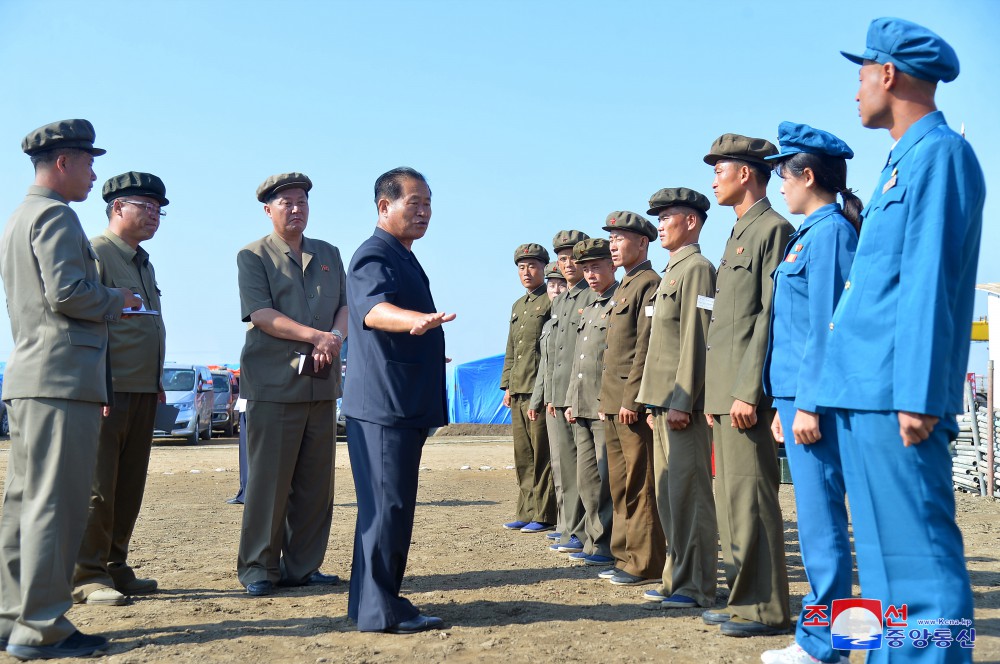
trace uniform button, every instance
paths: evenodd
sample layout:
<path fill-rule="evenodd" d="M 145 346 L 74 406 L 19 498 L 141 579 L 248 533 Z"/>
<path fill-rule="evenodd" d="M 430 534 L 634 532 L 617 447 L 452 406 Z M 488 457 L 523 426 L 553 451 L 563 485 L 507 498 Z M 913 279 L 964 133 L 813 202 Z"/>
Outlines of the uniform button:
<path fill-rule="evenodd" d="M 320 316 L 319 315 L 315 315 L 314 318 L 315 320 L 319 320 L 320 318 Z"/>
<path fill-rule="evenodd" d="M 719 293 L 720 291 L 720 289 L 718 288 L 716 288 L 716 293 Z"/>
<path fill-rule="evenodd" d="M 309 294 L 309 296 L 307 296 L 311 299 L 314 298 L 314 294 Z"/>
<path fill-rule="evenodd" d="M 714 316 L 710 318 L 710 322 L 714 322 L 715 321 L 715 317 Z"/>
<path fill-rule="evenodd" d="M 583 339 L 585 341 L 587 341 L 588 337 L 585 336 Z"/>
<path fill-rule="evenodd" d="M 850 280 L 846 281 L 844 286 L 845 290 L 851 289 L 850 288 L 851 284 Z"/>
<path fill-rule="evenodd" d="M 518 357 L 519 360 L 521 357 L 520 353 L 517 357 Z"/>
<path fill-rule="evenodd" d="M 831 331 L 834 330 L 834 324 L 832 321 L 829 325 L 829 328 Z"/>
<path fill-rule="evenodd" d="M 583 376 L 582 373 L 578 373 L 578 378 L 581 378 L 581 380 Z"/>
<path fill-rule="evenodd" d="M 580 359 L 584 359 L 586 355 L 582 354 L 580 355 Z"/>
<path fill-rule="evenodd" d="M 706 351 L 710 351 L 711 350 L 711 346 L 710 345 L 706 347 Z"/>

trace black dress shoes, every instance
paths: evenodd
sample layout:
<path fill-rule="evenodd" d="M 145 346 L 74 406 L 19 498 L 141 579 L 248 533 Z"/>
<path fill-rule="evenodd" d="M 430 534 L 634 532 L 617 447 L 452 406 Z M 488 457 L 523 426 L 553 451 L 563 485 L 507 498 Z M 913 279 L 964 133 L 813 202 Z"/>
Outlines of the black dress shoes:
<path fill-rule="evenodd" d="M 55 644 L 34 646 L 9 643 L 5 646 L 7 653 L 21 660 L 38 659 L 51 659 L 71 657 L 85 657 L 107 648 L 109 644 L 107 638 L 97 635 L 87 635 L 77 631 L 65 639 Z"/>
<path fill-rule="evenodd" d="M 425 631 L 433 629 L 439 629 L 443 627 L 443 620 L 440 618 L 419 614 L 412 619 L 401 622 L 385 630 L 386 632 L 396 634 L 411 634 Z"/>
<path fill-rule="evenodd" d="M 702 615 L 703 623 L 711 625 L 720 625 L 729 621 L 731 616 L 728 612 L 720 611 L 715 611 L 710 609 L 703 612 Z"/>
<path fill-rule="evenodd" d="M 274 592 L 274 584 L 268 580 L 264 580 L 260 581 L 252 582 L 246 586 L 246 591 L 248 595 L 255 597 L 270 595 Z"/>
<path fill-rule="evenodd" d="M 339 576 L 334 574 L 325 574 L 316 570 L 309 578 L 306 583 L 306 585 L 338 585 L 341 581 Z"/>
<path fill-rule="evenodd" d="M 719 631 L 726 636 L 739 637 L 766 636 L 778 635 L 788 633 L 788 629 L 775 627 L 758 622 L 736 617 L 732 617 L 730 620 L 722 624 Z"/>

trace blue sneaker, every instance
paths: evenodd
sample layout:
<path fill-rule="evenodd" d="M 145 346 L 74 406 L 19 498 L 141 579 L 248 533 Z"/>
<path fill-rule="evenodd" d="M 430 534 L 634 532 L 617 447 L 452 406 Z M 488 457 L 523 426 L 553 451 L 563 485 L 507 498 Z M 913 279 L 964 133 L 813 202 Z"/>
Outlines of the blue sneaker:
<path fill-rule="evenodd" d="M 615 561 L 614 557 L 595 554 L 593 554 L 584 558 L 585 564 L 590 565 L 597 566 L 614 565 Z"/>
<path fill-rule="evenodd" d="M 582 551 L 579 552 L 571 553 L 567 556 L 571 561 L 576 562 L 585 563 L 585 559 L 589 556 Z"/>
<path fill-rule="evenodd" d="M 642 596 L 643 601 L 656 602 L 662 602 L 667 599 L 658 589 L 651 589 L 645 591 Z"/>
<path fill-rule="evenodd" d="M 533 521 L 523 526 L 519 531 L 523 533 L 537 533 L 546 532 L 554 530 L 554 524 Z"/>
<path fill-rule="evenodd" d="M 557 553 L 561 553 L 560 549 L 560 545 L 558 542 L 554 542 L 556 543 L 553 543 L 546 548 L 552 552 Z"/>
<path fill-rule="evenodd" d="M 562 553 L 577 553 L 582 552 L 583 546 L 580 540 L 575 536 L 571 536 L 566 544 L 558 545 L 558 551 Z"/>
<path fill-rule="evenodd" d="M 545 537 L 550 540 L 554 540 L 557 541 L 561 539 L 561 533 L 559 532 L 549 532 L 551 533 L 547 533 Z"/>
<path fill-rule="evenodd" d="M 675 593 L 661 602 L 661 608 L 685 608 L 689 609 L 698 607 L 697 602 L 692 598 Z"/>
<path fill-rule="evenodd" d="M 529 524 L 527 522 L 517 520 L 515 521 L 503 524 L 503 529 L 514 530 L 520 530 Z"/>

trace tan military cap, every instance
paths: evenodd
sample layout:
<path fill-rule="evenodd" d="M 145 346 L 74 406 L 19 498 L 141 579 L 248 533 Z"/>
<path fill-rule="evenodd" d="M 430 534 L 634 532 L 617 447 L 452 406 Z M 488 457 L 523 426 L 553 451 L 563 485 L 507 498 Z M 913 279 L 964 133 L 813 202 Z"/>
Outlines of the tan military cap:
<path fill-rule="evenodd" d="M 666 208 L 677 206 L 687 207 L 706 213 L 710 207 L 709 199 L 704 195 L 694 190 L 681 187 L 679 188 L 662 188 L 650 197 L 648 214 L 655 215 Z"/>
<path fill-rule="evenodd" d="M 69 119 L 48 124 L 34 130 L 24 137 L 21 144 L 22 150 L 30 156 L 53 149 L 78 149 L 89 153 L 94 156 L 99 156 L 105 154 L 106 150 L 94 147 L 94 141 L 97 136 L 92 123 L 84 119 Z"/>
<path fill-rule="evenodd" d="M 312 187 L 312 183 L 308 176 L 298 172 L 292 172 L 269 176 L 256 190 L 257 198 L 260 202 L 265 202 L 274 194 L 286 189 L 295 188 L 299 188 L 309 192 Z"/>
<path fill-rule="evenodd" d="M 544 279 L 561 279 L 565 280 L 565 278 L 558 268 L 558 264 L 555 262 L 550 262 L 545 268 Z"/>
<path fill-rule="evenodd" d="M 776 146 L 764 139 L 748 137 L 736 134 L 723 134 L 713 144 L 708 155 L 704 157 L 705 164 L 714 165 L 719 161 L 725 159 L 736 159 L 762 165 L 770 170 L 771 166 L 764 158 L 778 154 Z"/>
<path fill-rule="evenodd" d="M 561 230 L 553 237 L 553 248 L 555 252 L 565 249 L 572 249 L 578 242 L 589 239 L 589 235 L 577 230 Z"/>
<path fill-rule="evenodd" d="M 514 256 L 514 263 L 516 264 L 520 261 L 526 259 L 534 259 L 546 264 L 549 262 L 549 255 L 546 249 L 540 245 L 535 243 L 528 243 L 517 246 Z"/>
<path fill-rule="evenodd" d="M 609 231 L 615 230 L 632 232 L 646 237 L 650 240 L 656 239 L 658 235 L 656 227 L 643 216 L 633 212 L 625 211 L 615 211 L 608 215 L 603 229 Z"/>
<path fill-rule="evenodd" d="M 111 178 L 104 183 L 102 191 L 102 197 L 107 203 L 121 197 L 133 195 L 148 197 L 157 200 L 162 207 L 170 203 L 165 194 L 165 186 L 161 179 L 153 174 L 132 171 Z"/>
<path fill-rule="evenodd" d="M 601 238 L 592 238 L 577 243 L 573 248 L 573 260 L 577 263 L 582 263 L 602 259 L 611 259 L 610 244 L 608 240 Z"/>

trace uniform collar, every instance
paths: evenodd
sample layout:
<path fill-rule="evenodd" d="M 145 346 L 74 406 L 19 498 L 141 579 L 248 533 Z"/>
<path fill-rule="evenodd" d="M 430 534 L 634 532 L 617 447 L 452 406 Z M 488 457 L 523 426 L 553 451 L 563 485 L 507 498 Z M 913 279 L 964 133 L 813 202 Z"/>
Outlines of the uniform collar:
<path fill-rule="evenodd" d="M 748 227 L 768 210 L 771 209 L 771 205 L 767 197 L 765 196 L 752 205 L 743 216 L 739 218 L 734 226 L 732 237 L 738 238 Z"/>
<path fill-rule="evenodd" d="M 372 236 L 380 239 L 394 249 L 399 256 L 407 260 L 413 257 L 412 251 L 403 246 L 399 240 L 388 232 L 377 226 L 376 227 Z"/>
<path fill-rule="evenodd" d="M 604 292 L 599 295 L 595 301 L 595 305 L 599 305 L 604 303 L 612 297 L 616 291 L 619 285 L 619 281 L 615 281 L 612 285 L 607 288 Z"/>
<path fill-rule="evenodd" d="M 676 265 L 691 255 L 700 254 L 700 247 L 698 243 L 692 243 L 681 248 L 676 251 L 671 253 L 668 261 L 667 270 Z"/>
<path fill-rule="evenodd" d="M 932 111 L 910 126 L 892 149 L 887 166 L 895 166 L 908 151 L 928 133 L 935 128 L 947 124 L 942 111 Z"/>
<path fill-rule="evenodd" d="M 108 228 L 105 228 L 102 235 L 112 243 L 126 259 L 128 262 L 132 262 L 134 258 L 138 255 L 139 259 L 139 263 L 144 264 L 148 262 L 148 254 L 140 245 L 134 249 Z"/>
<path fill-rule="evenodd" d="M 542 295 L 547 294 L 547 286 L 543 281 L 543 284 L 531 291 L 526 294 L 525 297 L 526 301 L 530 301 Z"/>
<path fill-rule="evenodd" d="M 652 266 L 651 261 L 647 259 L 628 272 L 626 274 L 620 282 L 624 286 L 626 282 L 631 280 L 636 275 L 645 270 L 651 270 Z"/>
<path fill-rule="evenodd" d="M 819 208 L 807 216 L 797 230 L 793 233 L 793 237 L 799 236 L 807 230 L 826 217 L 836 214 L 842 214 L 842 209 L 840 205 L 836 203 L 830 203 Z"/>
<path fill-rule="evenodd" d="M 290 247 L 276 232 L 271 232 L 269 238 L 278 248 L 294 262 L 298 265 L 299 261 Z M 303 255 L 301 266 L 304 271 L 314 255 L 313 242 L 308 238 L 302 235 L 302 241 L 301 250 Z"/>
<path fill-rule="evenodd" d="M 55 200 L 64 204 L 68 204 L 68 201 L 62 196 L 52 189 L 33 184 L 29 186 L 28 195 L 37 195 Z"/>
<path fill-rule="evenodd" d="M 581 279 L 571 288 L 565 291 L 567 298 L 576 298 L 585 291 L 590 289 L 585 279 Z"/>

